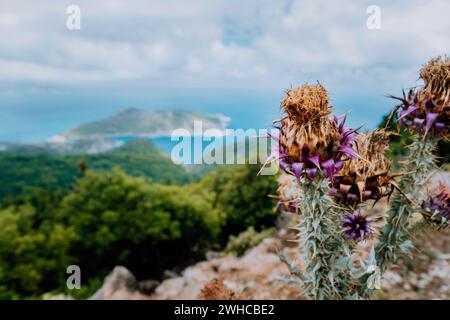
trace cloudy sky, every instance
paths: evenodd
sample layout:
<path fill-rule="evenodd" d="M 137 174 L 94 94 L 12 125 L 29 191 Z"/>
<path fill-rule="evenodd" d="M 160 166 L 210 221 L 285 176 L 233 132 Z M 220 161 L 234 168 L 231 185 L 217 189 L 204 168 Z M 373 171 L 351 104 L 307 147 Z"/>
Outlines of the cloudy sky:
<path fill-rule="evenodd" d="M 140 0 L 124 1 L 0 0 L 0 111 L 22 127 L 35 121 L 28 115 L 37 110 L 55 111 L 56 105 L 62 117 L 72 118 L 74 112 L 69 110 L 79 106 L 82 120 L 102 115 L 124 106 L 160 108 L 196 108 L 202 111 L 228 112 L 236 119 L 245 104 L 268 114 L 266 120 L 274 114 L 268 108 L 276 109 L 284 89 L 309 81 L 321 81 L 328 87 L 338 110 L 352 109 L 364 121 L 384 112 L 389 104 L 384 95 L 397 94 L 404 88 L 416 85 L 419 67 L 432 56 L 450 53 L 450 0 L 370 0 L 309 1 L 259 0 L 182 0 L 178 1 Z M 74 4 L 81 8 L 81 30 L 70 30 L 66 27 L 67 7 Z M 367 28 L 367 9 L 371 4 L 380 7 L 381 29 Z M 8 137 L 16 130 L 8 126 Z M 81 105 L 89 105 L 90 111 L 83 110 Z"/>

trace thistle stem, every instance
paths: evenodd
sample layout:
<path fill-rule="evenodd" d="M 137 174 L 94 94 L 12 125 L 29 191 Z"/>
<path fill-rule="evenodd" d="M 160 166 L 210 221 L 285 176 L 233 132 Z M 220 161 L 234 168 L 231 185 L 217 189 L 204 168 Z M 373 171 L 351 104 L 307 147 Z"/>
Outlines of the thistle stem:
<path fill-rule="evenodd" d="M 429 176 L 435 165 L 436 157 L 434 153 L 437 141 L 429 138 L 423 139 L 417 134 L 409 146 L 409 153 L 402 167 L 403 178 L 399 186 L 404 195 L 397 192 L 393 194 L 388 212 L 388 219 L 381 233 L 379 241 L 375 247 L 377 264 L 382 274 L 393 264 L 396 262 L 398 252 L 404 251 L 409 247 L 405 245 L 411 236 L 410 218 L 416 213 L 417 209 L 412 201 L 416 201 L 422 187 Z M 365 299 L 369 299 L 374 291 L 367 287 L 368 276 L 364 275 L 360 282 L 364 284 L 359 294 Z"/>
<path fill-rule="evenodd" d="M 303 196 L 301 200 L 298 204 L 303 218 L 299 226 L 300 233 L 303 244 L 303 259 L 305 263 L 304 282 L 305 293 L 312 299 L 341 299 L 339 287 L 339 274 L 335 269 L 337 259 L 342 255 L 342 251 L 337 240 L 338 231 L 333 220 L 334 204 L 332 200 L 328 195 L 329 191 L 328 182 L 322 179 L 318 179 L 311 181 L 308 178 L 302 186 Z"/>
<path fill-rule="evenodd" d="M 415 136 L 413 141 L 409 148 L 409 154 L 405 162 L 403 169 L 404 175 L 400 185 L 400 189 L 406 196 L 396 193 L 392 196 L 390 209 L 388 211 L 388 220 L 382 232 L 379 243 L 376 247 L 377 259 L 377 263 L 383 274 L 397 259 L 397 254 L 402 245 L 409 237 L 408 226 L 409 228 L 409 219 L 417 210 L 411 200 L 416 201 L 422 187 L 435 165 L 436 157 L 434 153 L 436 141 L 429 138 L 422 139 L 418 136 Z"/>

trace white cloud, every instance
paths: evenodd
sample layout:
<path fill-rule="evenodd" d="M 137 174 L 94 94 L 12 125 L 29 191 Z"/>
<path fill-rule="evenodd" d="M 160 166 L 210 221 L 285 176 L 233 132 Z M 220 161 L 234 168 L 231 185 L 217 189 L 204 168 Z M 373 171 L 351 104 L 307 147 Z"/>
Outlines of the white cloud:
<path fill-rule="evenodd" d="M 416 79 L 418 67 L 433 55 L 450 53 L 450 21 L 448 17 L 450 2 L 445 0 L 379 1 L 382 20 L 381 30 L 367 30 L 366 25 L 368 1 L 347 0 L 341 1 L 245 1 L 146 1 L 78 1 L 82 14 L 82 31 L 70 31 L 65 28 L 65 3 L 46 0 L 12 2 L 0 15 L 0 80 L 18 82 L 84 84 L 125 80 L 147 81 L 151 84 L 172 85 L 196 84 L 196 85 L 281 87 L 319 79 L 338 87 L 408 85 Z"/>
<path fill-rule="evenodd" d="M 92 82 L 107 81 L 109 74 L 88 70 L 73 70 L 65 68 L 59 68 L 37 63 L 0 59 L 0 80 L 7 81 L 23 81 L 39 83 L 60 83 L 65 84 L 85 82 L 87 83 Z M 121 78 L 119 74 L 120 70 L 115 70 L 114 75 L 117 79 Z"/>

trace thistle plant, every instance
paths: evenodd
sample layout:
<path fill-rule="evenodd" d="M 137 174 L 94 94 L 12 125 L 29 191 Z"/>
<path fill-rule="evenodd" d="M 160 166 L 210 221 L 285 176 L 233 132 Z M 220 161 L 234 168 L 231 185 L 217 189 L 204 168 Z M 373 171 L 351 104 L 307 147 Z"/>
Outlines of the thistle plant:
<path fill-rule="evenodd" d="M 344 162 L 358 155 L 352 147 L 355 130 L 350 129 L 345 126 L 345 116 L 340 123 L 338 118 L 330 119 L 331 109 L 328 100 L 328 94 L 322 84 L 312 85 L 306 84 L 296 89 L 288 90 L 281 106 L 288 115 L 279 121 L 280 129 L 278 154 L 279 164 L 285 174 L 292 175 L 295 179 L 290 181 L 283 177 L 290 184 L 295 183 L 294 192 L 287 196 L 289 200 L 288 209 L 293 207 L 301 213 L 302 218 L 298 226 L 300 241 L 303 245 L 303 259 L 306 265 L 304 272 L 300 277 L 306 294 L 313 299 L 337 299 L 342 298 L 347 284 L 341 280 L 345 278 L 343 268 L 338 267 L 345 250 L 345 241 L 340 235 L 339 225 L 340 215 L 330 195 L 330 181 L 333 177 L 343 166 Z M 280 188 L 287 189 L 283 184 Z M 284 192 L 285 199 L 288 192 Z"/>
<path fill-rule="evenodd" d="M 280 253 L 281 259 L 296 278 L 292 283 L 301 284 L 307 296 L 313 299 L 351 299 L 370 298 L 375 288 L 379 290 L 383 273 L 395 262 L 400 252 L 406 253 L 412 248 L 411 234 L 426 225 L 442 228 L 449 226 L 450 196 L 448 186 L 441 186 L 438 193 L 429 195 L 426 199 L 420 200 L 421 190 L 435 167 L 436 159 L 434 152 L 439 139 L 448 139 L 450 131 L 450 60 L 446 58 L 432 59 L 419 73 L 425 85 L 398 99 L 400 103 L 391 114 L 397 118 L 397 123 L 412 134 L 412 142 L 408 147 L 409 155 L 396 174 L 391 173 L 392 162 L 386 157 L 391 132 L 383 129 L 360 133 L 345 126 L 347 115 L 332 118 L 327 92 L 323 86 L 306 84 L 296 89 L 288 90 L 281 105 L 287 116 L 278 121 L 279 135 L 273 136 L 278 142 L 277 153 L 270 158 L 277 158 L 281 169 L 279 193 L 279 208 L 299 214 L 299 222 L 297 226 L 304 270 L 300 270 Z M 376 236 L 375 221 L 382 219 L 369 214 L 367 208 L 383 198 L 388 198 L 387 218 L 367 261 L 359 257 L 357 248 L 358 244 Z M 417 223 L 417 216 L 423 216 L 423 222 Z"/>
<path fill-rule="evenodd" d="M 412 133 L 412 143 L 408 146 L 409 152 L 407 159 L 402 165 L 401 170 L 404 176 L 398 188 L 404 193 L 397 193 L 393 195 L 388 213 L 388 219 L 376 248 L 378 265 L 382 273 L 395 262 L 399 252 L 408 253 L 411 247 L 408 230 L 412 218 L 420 208 L 415 202 L 418 198 L 423 185 L 435 167 L 436 160 L 435 149 L 439 139 L 448 137 L 450 130 L 450 60 L 446 58 L 435 58 L 422 68 L 420 76 L 425 85 L 415 91 L 411 90 L 407 97 L 395 98 L 402 101 L 395 111 L 399 125 Z"/>

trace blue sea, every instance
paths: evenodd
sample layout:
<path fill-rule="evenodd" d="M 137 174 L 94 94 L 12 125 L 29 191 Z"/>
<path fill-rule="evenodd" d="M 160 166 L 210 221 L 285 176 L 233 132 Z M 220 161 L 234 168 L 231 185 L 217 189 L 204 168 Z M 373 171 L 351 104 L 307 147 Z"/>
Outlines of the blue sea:
<path fill-rule="evenodd" d="M 182 90 L 164 89 L 144 90 L 140 88 L 135 91 L 129 90 L 125 91 L 108 89 L 103 90 L 82 88 L 69 90 L 65 89 L 48 91 L 43 90 L 30 93 L 12 90 L 0 91 L 0 142 L 11 142 L 28 143 L 45 141 L 55 135 L 61 134 L 80 124 L 105 118 L 129 107 L 134 107 L 146 110 L 161 110 L 165 109 L 192 110 L 209 113 L 221 113 L 231 118 L 229 128 L 235 129 L 262 128 L 269 128 L 272 124 L 272 120 L 281 117 L 280 102 L 284 94 L 283 90 L 266 91 L 203 89 L 186 89 Z M 350 110 L 348 125 L 354 126 L 365 124 L 366 128 L 372 128 L 378 125 L 383 114 L 389 112 L 392 102 L 378 94 L 371 96 L 351 96 L 344 94 L 336 94 L 332 102 L 338 115 Z M 162 142 L 157 139 L 154 141 L 163 148 Z"/>

